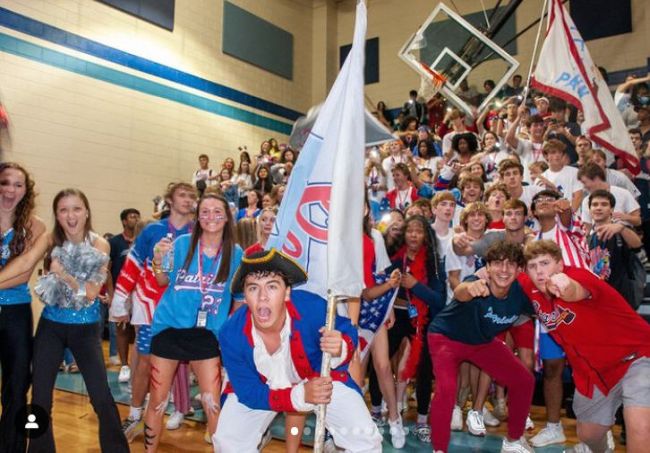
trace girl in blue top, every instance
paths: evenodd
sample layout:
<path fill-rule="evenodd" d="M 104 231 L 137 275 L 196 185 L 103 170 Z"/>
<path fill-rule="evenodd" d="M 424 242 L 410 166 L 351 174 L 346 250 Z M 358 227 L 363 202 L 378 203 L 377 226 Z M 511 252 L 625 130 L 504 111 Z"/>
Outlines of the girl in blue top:
<path fill-rule="evenodd" d="M 106 277 L 109 247 L 107 242 L 92 231 L 90 207 L 86 196 L 78 189 L 64 189 L 56 195 L 53 202 L 53 211 L 56 219 L 53 232 L 41 236 L 31 249 L 12 261 L 0 274 L 0 283 L 31 271 L 34 265 L 45 255 L 45 269 L 49 272 L 40 278 L 36 289 L 46 306 L 40 318 L 34 342 L 32 403 L 41 407 L 51 414 L 53 389 L 65 347 L 71 350 L 77 362 L 89 394 L 91 403 L 99 419 L 99 438 L 102 452 L 129 452 L 128 444 L 122 431 L 118 412 L 108 386 L 100 339 L 100 314 L 97 296 Z M 50 422 L 45 433 L 30 440 L 29 452 L 51 452 L 56 451 L 52 427 Z"/>
<path fill-rule="evenodd" d="M 244 218 L 255 218 L 259 215 L 261 211 L 260 206 L 261 198 L 259 192 L 255 190 L 249 190 L 247 197 L 247 207 L 238 210 L 236 220 L 238 221 Z"/>
<path fill-rule="evenodd" d="M 162 419 L 167 406 L 170 387 L 179 361 L 188 361 L 198 379 L 203 407 L 208 419 L 208 431 L 211 436 L 216 430 L 221 386 L 219 345 L 217 339 L 217 333 L 227 318 L 231 308 L 230 283 L 243 255 L 241 248 L 235 244 L 234 221 L 226 199 L 212 191 L 206 191 L 199 201 L 197 208 L 198 220 L 192 233 L 178 237 L 173 243 L 168 239 L 163 239 L 154 247 L 153 270 L 159 285 L 167 288 L 154 314 L 152 327 L 150 400 L 145 414 L 145 451 L 155 452 L 160 440 Z M 173 270 L 167 274 L 160 269 L 162 257 L 173 248 L 174 261 Z"/>
<path fill-rule="evenodd" d="M 27 285 L 32 269 L 16 278 L 2 283 L 0 293 L 0 366 L 2 378 L 2 416 L 0 420 L 0 437 L 2 444 L 0 451 L 24 452 L 26 447 L 24 432 L 15 429 L 15 422 L 19 410 L 27 404 L 26 396 L 31 382 L 30 370 L 33 350 L 32 337 L 32 323 L 31 294 Z M 45 230 L 45 226 L 41 220 L 33 215 L 35 195 L 34 182 L 25 169 L 14 163 L 0 163 L 0 268 L 4 268 L 10 262 L 30 248 Z"/>

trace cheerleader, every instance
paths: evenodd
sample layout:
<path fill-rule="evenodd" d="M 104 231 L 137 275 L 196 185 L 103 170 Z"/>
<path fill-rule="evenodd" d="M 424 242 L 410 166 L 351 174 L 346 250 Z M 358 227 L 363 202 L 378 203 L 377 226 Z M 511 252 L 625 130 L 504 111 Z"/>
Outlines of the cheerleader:
<path fill-rule="evenodd" d="M 36 263 L 45 255 L 45 269 L 47 273 L 40 278 L 34 290 L 45 304 L 34 340 L 32 404 L 40 406 L 51 414 L 54 384 L 65 348 L 69 348 L 74 356 L 82 375 L 94 410 L 99 420 L 99 441 L 102 453 L 129 452 L 128 444 L 121 429 L 119 415 L 108 385 L 101 343 L 101 317 L 98 296 L 107 274 L 109 244 L 92 230 L 91 217 L 89 203 L 84 193 L 76 189 L 64 189 L 54 197 L 53 210 L 56 220 L 52 233 L 42 235 L 30 250 L 14 260 L 0 272 L 0 282 L 6 282 L 31 270 Z M 50 422 L 44 434 L 30 440 L 29 452 L 52 452 L 56 450 L 52 426 Z"/>
<path fill-rule="evenodd" d="M 32 338 L 32 322 L 31 295 L 27 284 L 33 268 L 26 273 L 2 286 L 0 292 L 0 367 L 2 378 L 2 416 L 0 420 L 0 439 L 3 439 L 0 452 L 24 452 L 26 447 L 24 433 L 16 430 L 14 422 L 20 409 L 27 404 L 26 396 L 31 382 L 30 369 L 33 349 Z M 31 248 L 34 243 L 45 231 L 45 226 L 41 220 L 33 215 L 35 194 L 34 189 L 34 182 L 26 170 L 16 163 L 1 163 L 0 168 L 0 235 L 1 239 L 0 268 L 4 267 L 18 256 Z"/>

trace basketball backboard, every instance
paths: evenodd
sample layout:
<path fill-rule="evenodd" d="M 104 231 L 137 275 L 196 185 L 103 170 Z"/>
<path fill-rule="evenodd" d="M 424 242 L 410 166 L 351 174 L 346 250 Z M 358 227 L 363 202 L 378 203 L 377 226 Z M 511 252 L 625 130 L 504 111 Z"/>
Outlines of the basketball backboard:
<path fill-rule="evenodd" d="M 439 3 L 420 28 L 412 35 L 399 52 L 399 56 L 403 60 L 423 78 L 431 80 L 433 71 L 442 75 L 446 80 L 440 90 L 453 104 L 470 114 L 476 109 L 467 98 L 463 98 L 460 87 L 463 81 L 482 89 L 484 80 L 491 79 L 495 81 L 495 88 L 483 98 L 478 106 L 479 111 L 485 109 L 518 68 L 519 62 L 459 15 L 443 3 Z"/>

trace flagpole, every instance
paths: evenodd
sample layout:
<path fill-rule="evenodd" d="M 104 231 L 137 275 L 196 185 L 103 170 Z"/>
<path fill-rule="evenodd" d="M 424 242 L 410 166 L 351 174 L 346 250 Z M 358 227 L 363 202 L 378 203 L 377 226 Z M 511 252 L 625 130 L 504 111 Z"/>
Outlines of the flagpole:
<path fill-rule="evenodd" d="M 544 16 L 547 9 L 548 0 L 544 0 L 540 17 L 538 29 L 536 39 L 534 45 L 533 52 L 530 65 L 526 83 L 521 103 L 520 105 L 525 105 L 530 89 L 530 82 L 532 75 L 534 64 L 535 58 L 540 40 L 543 21 Z"/>
<path fill-rule="evenodd" d="M 323 453 L 325 429 L 326 404 L 320 404 L 317 406 L 315 431 L 314 438 L 314 447 L 313 451 L 316 453 Z M 337 296 L 330 294 L 328 296 L 325 331 L 330 331 L 334 330 Z M 330 353 L 322 353 L 321 372 L 321 377 L 330 376 L 330 361 L 331 357 Z"/>

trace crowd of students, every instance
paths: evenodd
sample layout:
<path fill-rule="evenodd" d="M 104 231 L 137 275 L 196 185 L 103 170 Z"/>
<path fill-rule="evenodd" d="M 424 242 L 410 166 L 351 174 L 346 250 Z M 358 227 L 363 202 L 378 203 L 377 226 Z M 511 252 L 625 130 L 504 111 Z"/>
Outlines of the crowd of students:
<path fill-rule="evenodd" d="M 428 106 L 446 114 L 428 114 L 415 98 L 404 107 L 394 141 L 366 151 L 366 211 L 363 233 L 365 285 L 359 304 L 390 298 L 385 321 L 376 326 L 368 358 L 357 357 L 359 317 L 339 318 L 335 333 L 322 333 L 313 326 L 325 320 L 306 313 L 304 296 L 290 288 L 307 278 L 286 256 L 263 252 L 298 152 L 271 139 L 262 143 L 258 156 L 240 148 L 239 163 L 229 156 L 215 172 L 203 154 L 191 183 L 171 183 L 156 205 L 152 221 L 142 222 L 138 210 L 126 208 L 120 215 L 124 230 L 107 241 L 92 230 L 90 202 L 79 189 L 64 189 L 53 199 L 54 228 L 49 232 L 35 214 L 34 182 L 26 169 L 15 163 L 0 163 L 0 226 L 2 233 L 0 284 L 0 358 L 2 369 L 1 451 L 26 451 L 25 433 L 15 430 L 14 421 L 32 387 L 32 401 L 51 413 L 55 380 L 66 350 L 70 351 L 82 375 L 99 422 L 99 442 L 103 452 L 129 451 L 129 443 L 141 434 L 147 451 L 156 451 L 163 435 L 162 422 L 171 395 L 175 408 L 166 429 L 177 429 L 191 410 L 190 383 L 195 378 L 207 424 L 205 439 L 219 451 L 254 451 L 264 442 L 266 429 L 276 412 L 287 412 L 287 438 L 287 451 L 298 451 L 305 412 L 324 402 L 332 403 L 333 415 L 327 421 L 332 443 L 353 452 L 381 449 L 377 428 L 387 425 L 394 448 L 406 445 L 402 415 L 408 407 L 408 386 L 414 382 L 417 416 L 413 436 L 439 451 L 447 451 L 450 431 L 466 428 L 471 435 L 485 436 L 487 427 L 509 422 L 503 451 L 533 451 L 522 435 L 535 427 L 529 415 L 536 370 L 542 373 L 547 422 L 529 441 L 535 447 L 566 442 L 561 422 L 563 372 L 568 358 L 576 388 L 574 405 L 581 442 L 574 451 L 605 451 L 615 412 L 623 401 L 629 451 L 641 451 L 650 431 L 650 399 L 640 376 L 648 373 L 650 328 L 636 313 L 645 283 L 645 258 L 650 242 L 649 180 L 650 103 L 636 83 L 628 100 L 640 125 L 629 130 L 643 169 L 637 176 L 618 166 L 615 157 L 593 145 L 570 116 L 581 117 L 561 100 L 538 97 L 527 107 L 514 92 L 477 118 L 469 118 L 436 96 Z M 121 365 L 118 381 L 131 387 L 129 415 L 121 422 L 107 382 L 100 333 L 108 316 L 112 338 L 111 363 Z M 42 258 L 45 270 L 34 289 L 45 306 L 32 340 L 31 293 L 26 283 Z M 52 423 L 44 435 L 29 442 L 30 452 L 55 451 Z M 332 379 L 317 378 L 321 351 L 333 354 Z M 367 409 L 357 397 L 367 380 L 371 404 Z M 346 433 L 351 414 L 360 433 Z M 383 109 L 377 113 L 384 124 L 394 126 Z M 229 418 L 218 420 L 227 407 Z"/>

